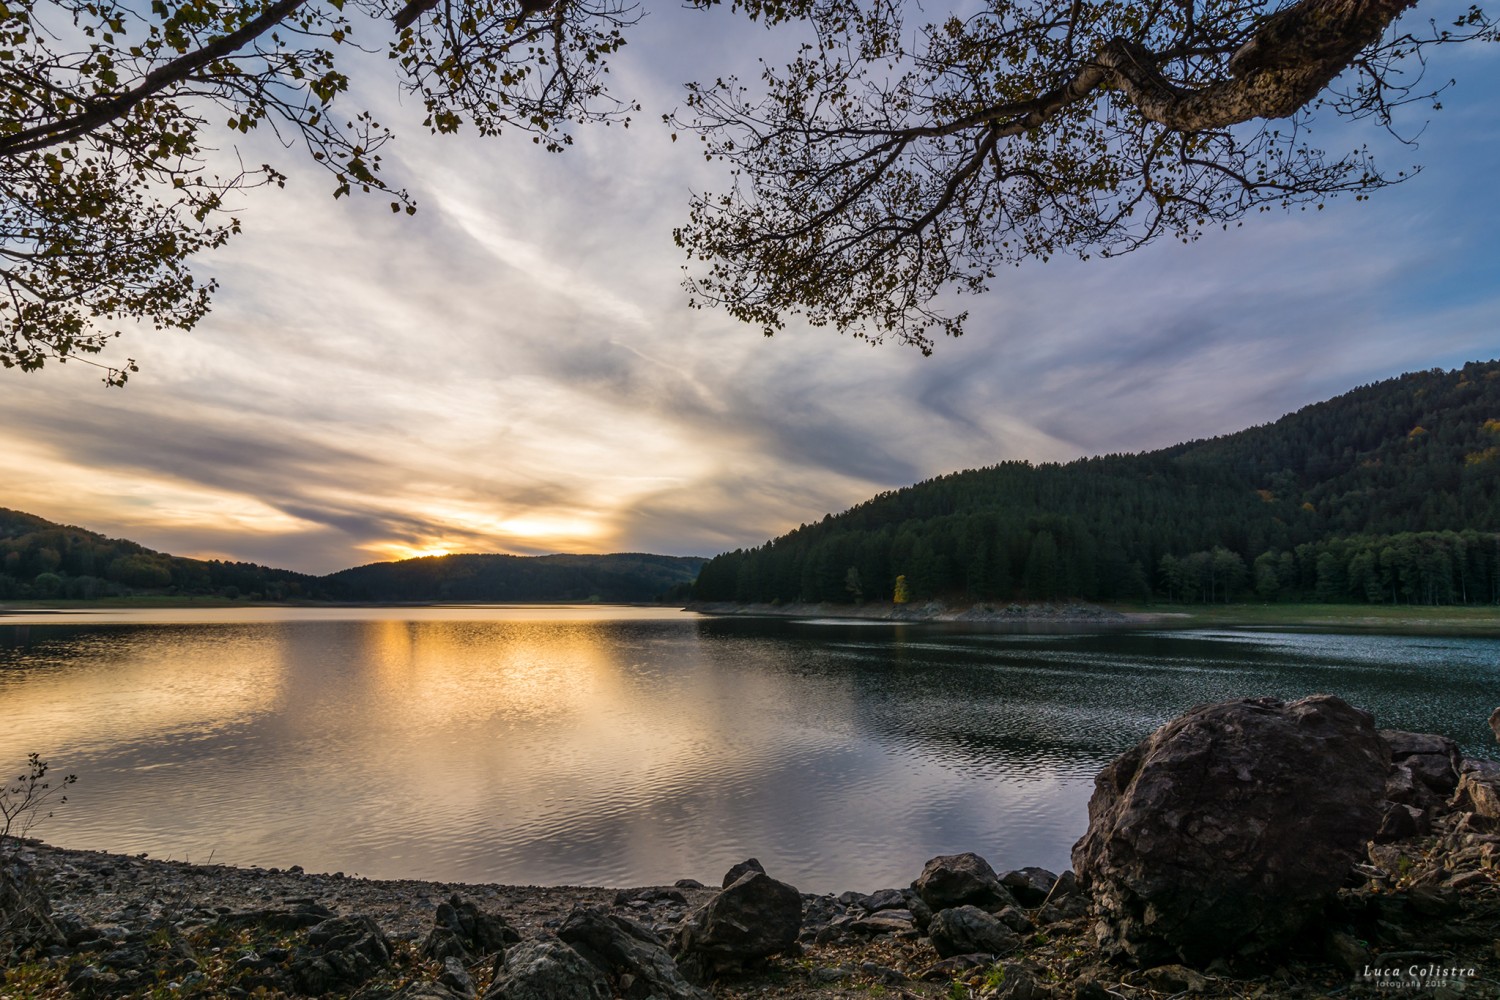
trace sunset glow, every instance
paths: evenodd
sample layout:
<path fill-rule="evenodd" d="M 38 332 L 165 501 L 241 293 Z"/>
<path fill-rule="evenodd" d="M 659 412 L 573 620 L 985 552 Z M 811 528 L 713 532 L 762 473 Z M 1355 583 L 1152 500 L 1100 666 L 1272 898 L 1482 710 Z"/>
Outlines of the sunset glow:
<path fill-rule="evenodd" d="M 142 368 L 124 390 L 106 390 L 83 364 L 0 374 L 0 504 L 178 554 L 240 559 L 320 574 L 371 561 L 458 553 L 649 552 L 700 556 L 751 545 L 887 490 L 963 468 L 1154 448 L 1254 425 L 1370 380 L 1492 356 L 1500 293 L 1494 282 L 1500 209 L 1489 186 L 1500 152 L 1483 100 L 1500 86 L 1500 58 L 1474 51 L 1421 143 L 1376 152 L 1425 164 L 1421 174 L 1362 203 L 1336 199 L 1314 216 L 1274 212 L 1185 246 L 1162 242 L 1117 259 L 1032 264 L 996 277 L 991 294 L 939 305 L 972 311 L 964 338 L 938 343 L 931 359 L 890 343 L 880 348 L 794 323 L 772 340 L 718 312 L 688 309 L 672 229 L 682 223 L 687 191 L 721 187 L 725 176 L 648 123 L 681 101 L 680 81 L 754 69 L 754 45 L 704 46 L 693 12 L 662 10 L 623 49 L 613 75 L 645 108 L 639 129 L 582 129 L 566 154 L 548 157 L 511 138 L 435 137 L 382 90 L 350 94 L 397 129 L 390 170 L 420 205 L 410 219 L 358 198 L 333 200 L 317 171 L 293 172 L 285 190 L 247 192 L 245 234 L 203 260 L 203 276 L 221 283 L 213 312 L 191 332 L 128 330 L 121 342 Z M 252 162 L 285 155 L 251 135 L 239 155 Z M 1330 148 L 1368 138 L 1330 129 Z"/>

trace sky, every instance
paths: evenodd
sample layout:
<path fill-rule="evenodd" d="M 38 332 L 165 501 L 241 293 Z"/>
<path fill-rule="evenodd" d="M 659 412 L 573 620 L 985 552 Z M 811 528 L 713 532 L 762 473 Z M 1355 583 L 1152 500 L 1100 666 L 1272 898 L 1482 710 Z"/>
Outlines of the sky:
<path fill-rule="evenodd" d="M 794 324 L 770 340 L 719 312 L 689 310 L 672 228 L 684 220 L 690 191 L 723 189 L 725 172 L 671 139 L 659 116 L 681 105 L 683 82 L 748 69 L 755 54 L 787 45 L 727 13 L 650 7 L 611 72 L 613 88 L 644 106 L 631 128 L 581 128 L 567 153 L 547 155 L 521 136 L 432 138 L 377 59 L 353 95 L 398 131 L 385 170 L 418 201 L 416 216 L 391 215 L 383 198 L 333 200 L 327 176 L 281 153 L 287 188 L 244 195 L 244 235 L 200 261 L 198 272 L 221 283 L 213 312 L 191 332 L 132 331 L 120 348 L 141 366 L 123 390 L 103 387 L 95 370 L 78 363 L 0 377 L 0 504 L 184 556 L 248 560 L 315 574 L 386 559 L 450 552 L 652 552 L 702 556 L 757 543 L 891 489 L 962 468 L 1150 449 L 1249 427 L 1358 386 L 1409 371 L 1500 357 L 1500 121 L 1487 103 L 1500 91 L 1500 46 L 1464 46 L 1436 55 L 1429 73 L 1456 81 L 1439 113 L 1417 108 L 1407 124 L 1424 128 L 1419 148 L 1390 147 L 1374 127 L 1328 132 L 1330 148 L 1368 140 L 1390 166 L 1423 165 L 1418 177 L 1363 202 L 1336 198 L 1322 212 L 1269 213 L 1186 246 L 1165 241 L 1116 260 L 1057 259 L 1002 273 L 972 310 L 965 336 L 938 343 L 931 358 L 895 344 L 878 347 Z"/>

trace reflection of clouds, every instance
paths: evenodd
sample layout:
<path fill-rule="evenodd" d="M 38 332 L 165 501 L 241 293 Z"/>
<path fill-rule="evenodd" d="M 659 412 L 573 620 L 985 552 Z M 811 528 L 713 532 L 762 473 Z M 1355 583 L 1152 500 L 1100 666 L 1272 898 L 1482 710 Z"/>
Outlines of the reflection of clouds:
<path fill-rule="evenodd" d="M 1494 89 L 1498 59 L 1459 49 L 1460 84 L 1423 139 L 1424 175 L 1363 205 L 1338 201 L 1316 216 L 1270 214 L 1187 247 L 1163 244 L 1115 261 L 1060 261 L 1001 273 L 988 296 L 974 300 L 970 333 L 925 360 L 900 347 L 875 348 L 795 325 L 770 342 L 716 314 L 686 310 L 671 227 L 682 220 L 687 190 L 723 187 L 722 172 L 653 124 L 679 98 L 678 82 L 743 68 L 760 49 L 785 48 L 790 35 L 741 24 L 715 13 L 661 10 L 634 32 L 614 75 L 647 105 L 637 128 L 584 130 L 565 156 L 537 156 L 527 143 L 430 137 L 373 75 L 365 93 L 401 134 L 389 162 L 422 206 L 414 219 L 379 212 L 379 204 L 333 202 L 322 179 L 294 172 L 287 191 L 251 194 L 245 235 L 206 261 L 222 286 L 215 312 L 192 334 L 139 332 L 127 348 L 145 367 L 126 391 L 105 393 L 80 365 L 5 379 L 0 401 L 0 503 L 182 553 L 242 557 L 322 572 L 405 551 L 657 551 L 699 555 L 754 543 L 884 490 L 964 467 L 1159 446 L 1256 424 L 1366 381 L 1493 353 L 1496 202 L 1486 184 L 1500 162 L 1500 138 L 1480 99 Z M 1366 139 L 1365 133 L 1326 128 L 1329 149 Z"/>
<path fill-rule="evenodd" d="M 164 740 L 175 735 L 200 735 L 220 729 L 232 729 L 275 709 L 282 696 L 283 678 L 279 635 L 252 627 L 222 626 L 207 628 L 166 627 L 143 632 L 65 630 L 34 626 L 26 642 L 32 650 L 0 671 L 0 701 L 5 705 L 5 728 L 0 734 L 0 760 L 7 769 L 31 751 L 56 758 L 98 754 L 123 742 Z M 11 659 L 0 648 L 0 663 Z"/>
<path fill-rule="evenodd" d="M 0 693 L 9 726 L 0 731 L 0 763 L 36 749 L 85 780 L 43 834 L 63 844 L 238 862 L 474 881 L 616 884 L 711 878 L 751 854 L 803 889 L 871 889 L 908 881 L 931 855 L 974 849 L 998 865 L 1066 866 L 1097 768 L 1171 716 L 1197 703 L 1264 693 L 1290 697 L 1328 689 L 1375 711 L 1382 725 L 1452 734 L 1480 754 L 1500 662 L 1494 641 L 1275 637 L 1261 647 L 1173 633 L 1034 638 L 916 627 L 884 629 L 707 619 L 659 610 L 551 607 L 128 612 L 136 627 L 32 631 L 30 646 L 0 647 Z M 243 619 L 237 626 L 201 624 L 214 613 Z"/>
<path fill-rule="evenodd" d="M 984 848 L 998 829 L 1041 846 L 1027 860 L 1050 863 L 1073 837 L 1074 804 L 1068 781 L 992 782 L 993 774 L 963 765 L 941 741 L 904 741 L 870 723 L 869 702 L 884 697 L 878 686 L 830 663 L 819 643 L 727 640 L 689 616 L 581 609 L 485 610 L 434 608 L 405 615 L 368 609 L 256 612 L 273 620 L 235 626 L 109 628 L 108 655 L 87 668 L 63 655 L 54 669 L 74 678 L 64 689 L 36 671 L 4 693 L 20 724 L 0 737 L 0 756 L 14 756 L 56 722 L 54 698 L 65 698 L 79 731 L 89 730 L 102 711 L 120 716 L 71 750 L 65 767 L 85 774 L 86 794 L 49 824 L 49 837 L 71 845 L 260 863 L 385 875 L 527 882 L 637 883 L 713 876 L 750 854 L 806 889 L 901 883 L 950 840 Z M 153 714 L 138 710 L 157 694 L 174 700 Z M 909 863 L 890 859 L 903 848 L 921 854 Z"/>

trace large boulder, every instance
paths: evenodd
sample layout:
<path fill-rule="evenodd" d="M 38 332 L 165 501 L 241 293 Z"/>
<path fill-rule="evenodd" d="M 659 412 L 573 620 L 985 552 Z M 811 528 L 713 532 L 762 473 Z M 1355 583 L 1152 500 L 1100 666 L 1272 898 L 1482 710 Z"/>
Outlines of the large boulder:
<path fill-rule="evenodd" d="M 721 888 L 727 888 L 744 876 L 754 872 L 765 873 L 764 867 L 757 859 L 752 857 L 731 867 L 726 873 L 721 881 Z"/>
<path fill-rule="evenodd" d="M 297 949 L 292 956 L 288 970 L 297 992 L 316 997 L 335 990 L 347 990 L 360 985 L 391 964 L 391 944 L 373 918 L 363 915 L 330 917 L 308 930 L 305 946 Z"/>
<path fill-rule="evenodd" d="M 1490 715 L 1488 721 L 1491 728 L 1495 735 L 1497 742 L 1500 742 L 1500 707 L 1497 707 Z"/>
<path fill-rule="evenodd" d="M 1099 943 L 1107 953 L 1149 965 L 1176 960 L 1202 965 L 1219 956 L 1246 955 L 1281 948 L 1321 913 L 1324 903 L 1333 897 L 1380 823 L 1388 756 L 1370 716 L 1331 696 L 1320 695 L 1287 704 L 1273 699 L 1247 699 L 1196 707 L 1155 732 L 1100 772 L 1089 808 L 1090 828 L 1073 849 L 1074 867 L 1083 886 L 1093 894 Z"/>
<path fill-rule="evenodd" d="M 986 860 L 976 854 L 970 853 L 936 857 L 928 861 L 919 877 L 912 883 L 912 887 L 926 904 L 934 911 L 966 905 L 973 905 L 988 910 L 997 910 L 1009 905 L 1015 905 L 1016 901 L 1001 883 L 1000 878 Z"/>
<path fill-rule="evenodd" d="M 525 942 L 506 953 L 504 970 L 498 974 L 484 995 L 484 1000 L 610 1000 L 611 992 L 604 974 L 577 951 L 555 938 Z"/>
<path fill-rule="evenodd" d="M 691 981 L 704 982 L 719 972 L 741 967 L 794 948 L 801 928 L 802 898 L 796 889 L 761 872 L 752 871 L 740 878 L 708 902 L 684 918 L 672 942 L 671 949 L 681 970 Z"/>
<path fill-rule="evenodd" d="M 999 918 L 971 904 L 937 911 L 929 924 L 929 935 L 935 949 L 942 958 L 977 953 L 1004 955 L 1020 945 L 1020 936 Z"/>
<path fill-rule="evenodd" d="M 651 997 L 657 1000 L 710 1000 L 706 992 L 688 983 L 653 931 L 638 923 L 598 907 L 574 909 L 557 930 L 557 936 L 619 982 L 631 984 L 620 991 L 628 998 Z"/>
<path fill-rule="evenodd" d="M 455 894 L 448 900 L 438 905 L 434 919 L 434 926 L 422 946 L 423 956 L 440 961 L 451 956 L 467 963 L 486 955 L 503 954 L 505 943 L 520 941 L 519 934 L 500 916 L 483 912 L 471 901 L 466 900 Z"/>

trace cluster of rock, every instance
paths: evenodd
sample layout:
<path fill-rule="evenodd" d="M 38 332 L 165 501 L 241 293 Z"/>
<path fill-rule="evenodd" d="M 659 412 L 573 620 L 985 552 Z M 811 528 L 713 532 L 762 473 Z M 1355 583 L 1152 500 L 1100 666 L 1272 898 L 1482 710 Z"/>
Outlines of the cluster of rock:
<path fill-rule="evenodd" d="M 234 964 L 241 992 L 261 987 L 314 996 L 367 981 L 391 964 L 391 943 L 376 922 L 367 916 L 340 916 L 312 899 L 290 900 L 282 907 L 225 913 L 201 910 L 178 919 L 148 913 L 142 905 L 121 912 L 117 923 L 95 925 L 70 914 L 54 914 L 34 876 L 12 860 L 4 880 L 13 893 L 0 906 L 0 951 L 30 950 L 53 960 L 67 960 L 67 984 L 76 995 L 117 995 L 164 984 L 173 989 L 192 988 L 207 981 L 198 953 L 186 936 L 193 928 L 212 924 L 227 931 L 250 926 L 278 932 L 306 930 L 296 947 L 271 947 L 241 955 Z M 18 899 L 24 905 L 25 918 L 18 920 L 12 906 Z"/>
<path fill-rule="evenodd" d="M 919 972 L 924 979 L 944 980 L 970 969 L 991 966 L 998 959 L 1017 951 L 1028 937 L 1044 927 L 1087 915 L 1090 905 L 1070 871 L 1060 876 L 1040 868 L 1026 868 L 999 874 L 979 855 L 969 853 L 933 858 L 910 887 L 884 889 L 868 894 L 856 892 L 806 897 L 800 941 L 806 945 L 856 944 L 887 936 L 910 941 L 926 940 L 939 957 Z M 906 980 L 909 973 L 864 961 L 858 971 L 894 984 Z M 830 981 L 854 975 L 855 969 L 828 967 L 814 970 L 814 977 Z"/>
<path fill-rule="evenodd" d="M 1106 955 L 1146 966 L 1180 960 L 1197 966 L 1282 951 L 1324 920 L 1350 880 L 1388 879 L 1401 843 L 1441 828 L 1449 838 L 1449 861 L 1478 861 L 1492 868 L 1500 838 L 1500 764 L 1462 759 L 1455 743 L 1443 737 L 1376 729 L 1372 717 L 1329 695 L 1287 703 L 1271 699 L 1247 699 L 1197 707 L 1153 733 L 1099 774 L 1089 808 L 1090 828 L 1073 850 L 1074 869 L 1095 903 L 1097 941 Z M 1499 709 L 1490 719 L 1500 739 Z M 1337 938 L 1332 946 L 1347 951 L 1347 941 Z"/>

